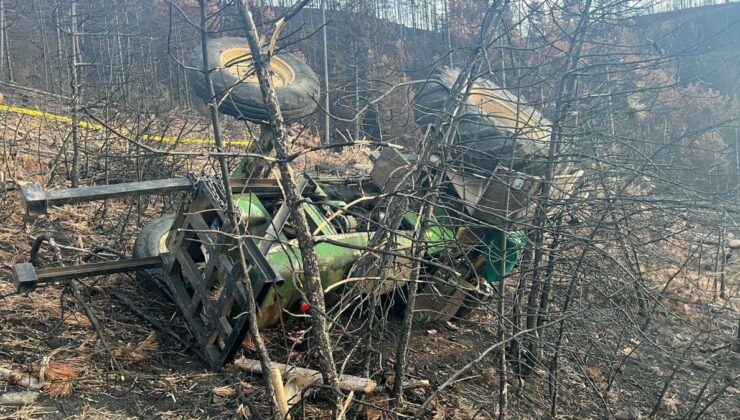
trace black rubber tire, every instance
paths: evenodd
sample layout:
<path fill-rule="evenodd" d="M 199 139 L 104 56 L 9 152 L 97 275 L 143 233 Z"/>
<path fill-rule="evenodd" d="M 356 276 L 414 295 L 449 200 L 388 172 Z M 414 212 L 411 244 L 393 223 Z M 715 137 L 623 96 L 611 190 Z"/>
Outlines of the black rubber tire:
<path fill-rule="evenodd" d="M 494 169 L 500 157 L 505 157 L 507 167 L 513 155 L 513 169 L 531 173 L 541 170 L 539 163 L 545 162 L 549 145 L 549 140 L 534 140 L 521 133 L 517 133 L 498 122 L 494 116 L 485 113 L 480 106 L 468 101 L 461 104 L 461 111 L 457 127 L 457 136 L 454 143 L 455 149 L 465 156 L 465 162 L 477 169 L 488 171 Z M 414 101 L 415 120 L 423 128 L 430 126 L 437 127 L 447 121 L 445 106 L 450 97 L 452 88 L 460 73 L 460 69 L 445 67 L 435 71 L 418 92 Z M 523 119 L 526 114 L 527 126 L 549 126 L 551 123 L 532 107 L 520 104 L 527 101 L 520 97 L 519 112 Z M 476 89 L 490 90 L 515 102 L 517 96 L 501 88 L 490 80 L 480 79 L 473 84 Z"/>
<path fill-rule="evenodd" d="M 210 74 L 216 96 L 220 103 L 219 112 L 246 120 L 259 123 L 268 119 L 259 84 L 251 81 L 240 81 L 238 77 L 226 70 L 225 63 L 221 62 L 222 54 L 229 49 L 248 48 L 247 39 L 235 37 L 213 38 L 207 41 L 209 66 L 216 69 Z M 305 117 L 315 111 L 320 95 L 320 88 L 318 77 L 309 66 L 290 53 L 280 53 L 275 56 L 293 71 L 292 81 L 285 85 L 274 87 L 284 120 L 289 121 Z M 189 56 L 187 61 L 189 78 L 195 93 L 205 100 L 210 100 L 211 96 L 206 86 L 205 78 L 201 70 L 203 66 L 202 48 L 198 46 Z"/>
<path fill-rule="evenodd" d="M 163 235 L 168 233 L 175 219 L 176 215 L 172 214 L 168 214 L 154 220 L 145 226 L 139 234 L 134 244 L 133 255 L 136 258 L 151 257 L 160 255 L 160 241 Z M 141 284 L 146 285 L 153 281 L 162 284 L 163 278 L 162 270 L 157 269 L 151 269 L 136 272 L 136 278 Z"/>

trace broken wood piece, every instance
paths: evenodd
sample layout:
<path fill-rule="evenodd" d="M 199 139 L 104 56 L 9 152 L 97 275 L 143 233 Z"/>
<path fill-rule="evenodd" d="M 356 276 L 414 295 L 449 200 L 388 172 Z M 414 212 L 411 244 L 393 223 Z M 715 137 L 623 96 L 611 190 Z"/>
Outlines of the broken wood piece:
<path fill-rule="evenodd" d="M 348 392 L 355 392 L 370 393 L 374 391 L 377 386 L 376 382 L 370 379 L 349 375 L 341 375 L 338 385 L 340 390 Z M 305 378 L 307 384 L 319 383 L 323 383 L 321 372 L 315 370 L 287 365 L 273 362 L 273 366 L 280 370 L 283 376 L 289 373 L 294 376 L 298 375 Z M 247 359 L 242 357 L 234 361 L 234 365 L 243 370 L 253 373 L 262 373 L 260 363 L 258 360 Z"/>
<path fill-rule="evenodd" d="M 285 389 L 281 372 L 279 368 L 274 366 L 270 369 L 270 373 L 271 381 L 275 388 L 275 397 L 277 401 L 280 412 L 282 418 L 286 418 L 289 411 L 289 407 Z"/>
<path fill-rule="evenodd" d="M 295 371 L 292 370 L 284 375 L 284 385 L 286 397 L 289 405 L 292 406 L 300 402 L 304 395 L 304 391 L 308 388 L 315 382 L 315 378 L 312 376 L 305 376 L 301 375 Z"/>
<path fill-rule="evenodd" d="M 21 391 L 19 392 L 11 392 L 0 394 L 0 405 L 24 405 L 33 404 L 39 396 L 39 392 L 35 391 Z"/>
<path fill-rule="evenodd" d="M 31 390 L 37 390 L 41 389 L 42 385 L 39 380 L 29 375 L 25 375 L 17 371 L 5 368 L 0 368 L 0 379 L 7 381 L 9 384 L 19 386 Z"/>
<path fill-rule="evenodd" d="M 430 386 L 430 381 L 425 379 L 405 379 L 403 385 L 404 389 L 408 390 L 409 389 L 421 388 L 425 388 Z"/>
<path fill-rule="evenodd" d="M 354 397 L 354 391 L 350 391 L 343 404 L 341 409 L 337 415 L 336 419 L 338 420 L 342 420 L 344 419 Z"/>

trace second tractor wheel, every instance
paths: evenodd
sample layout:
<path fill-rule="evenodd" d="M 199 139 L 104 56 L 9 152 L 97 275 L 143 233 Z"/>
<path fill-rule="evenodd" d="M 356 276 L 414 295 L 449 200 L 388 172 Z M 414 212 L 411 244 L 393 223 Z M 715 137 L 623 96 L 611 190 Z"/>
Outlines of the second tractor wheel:
<path fill-rule="evenodd" d="M 172 225 L 175 218 L 175 214 L 169 214 L 154 220 L 145 226 L 139 234 L 134 245 L 133 256 L 138 258 L 158 256 L 160 253 L 167 252 L 167 239 Z M 146 285 L 153 281 L 161 283 L 163 279 L 162 271 L 158 269 L 152 269 L 136 273 L 137 280 L 142 284 Z"/>
<path fill-rule="evenodd" d="M 207 59 L 209 68 L 216 69 L 210 74 L 220 112 L 242 119 L 259 123 L 268 119 L 250 50 L 245 38 L 226 37 L 207 40 Z M 320 93 L 318 78 L 309 66 L 290 53 L 279 53 L 271 58 L 271 75 L 276 94 L 284 119 L 288 121 L 304 117 L 312 113 L 316 108 Z M 212 97 L 207 86 L 203 71 L 203 55 L 200 45 L 189 56 L 188 63 L 190 80 L 197 95 L 207 101 Z"/>
<path fill-rule="evenodd" d="M 487 172 L 495 168 L 499 160 L 516 170 L 532 173 L 542 169 L 535 167 L 546 158 L 549 145 L 551 123 L 536 110 L 526 104 L 526 100 L 500 87 L 491 81 L 483 78 L 474 81 L 468 94 L 461 102 L 451 104 L 459 106 L 459 116 L 456 122 L 456 137 L 454 147 L 473 168 Z M 447 108 L 454 93 L 453 88 L 460 74 L 460 69 L 447 67 L 436 70 L 418 92 L 414 101 L 414 112 L 417 123 L 423 127 L 431 126 L 436 127 L 447 124 L 451 110 Z"/>

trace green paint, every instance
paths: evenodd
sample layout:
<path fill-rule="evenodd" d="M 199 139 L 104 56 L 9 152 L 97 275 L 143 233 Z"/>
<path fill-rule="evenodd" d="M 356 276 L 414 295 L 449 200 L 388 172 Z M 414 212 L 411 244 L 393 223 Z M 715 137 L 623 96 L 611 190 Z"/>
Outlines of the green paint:
<path fill-rule="evenodd" d="M 506 260 L 504 272 L 504 277 L 510 275 L 518 265 L 522 257 L 527 240 L 526 233 L 522 231 L 509 232 L 507 233 L 500 230 L 490 230 L 484 236 L 482 242 L 477 248 L 481 253 L 487 257 L 480 274 L 489 282 L 497 282 L 501 280 L 500 269 L 501 262 L 503 257 L 500 245 L 501 243 L 502 235 L 505 235 L 506 245 Z"/>
<path fill-rule="evenodd" d="M 426 233 L 427 249 L 427 254 L 434 255 L 440 253 L 452 242 L 456 240 L 455 230 L 446 227 L 439 223 L 440 216 L 432 214 L 432 220 Z M 407 212 L 403 217 L 406 227 L 414 231 L 420 228 L 419 214 L 415 212 Z"/>
<path fill-rule="evenodd" d="M 234 194 L 234 202 L 240 210 L 242 214 L 242 220 L 245 224 L 251 235 L 259 236 L 260 237 L 264 235 L 271 221 L 271 216 L 256 194 L 252 193 Z"/>
<path fill-rule="evenodd" d="M 313 230 L 314 229 L 321 225 L 320 233 L 323 235 L 328 236 L 337 234 L 337 232 L 333 225 L 329 222 L 327 222 L 327 218 L 320 212 L 317 206 L 309 202 L 302 204 L 302 206 L 305 212 L 308 217 L 309 224 Z"/>

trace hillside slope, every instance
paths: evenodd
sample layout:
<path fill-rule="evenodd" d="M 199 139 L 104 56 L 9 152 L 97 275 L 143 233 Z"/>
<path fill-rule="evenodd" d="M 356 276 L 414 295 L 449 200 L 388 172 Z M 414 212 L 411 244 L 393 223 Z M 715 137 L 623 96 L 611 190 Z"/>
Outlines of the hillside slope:
<path fill-rule="evenodd" d="M 676 57 L 679 67 L 679 79 L 681 83 L 699 82 L 726 95 L 737 97 L 740 93 L 740 3 L 727 4 L 686 9 L 652 15 L 641 16 L 635 19 L 635 31 L 647 42 L 651 42 L 665 53 Z"/>

